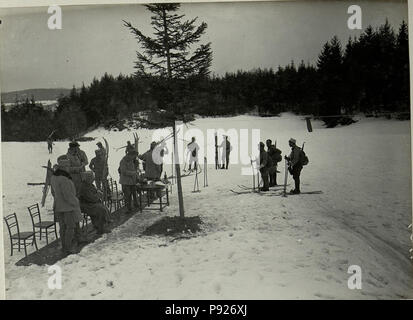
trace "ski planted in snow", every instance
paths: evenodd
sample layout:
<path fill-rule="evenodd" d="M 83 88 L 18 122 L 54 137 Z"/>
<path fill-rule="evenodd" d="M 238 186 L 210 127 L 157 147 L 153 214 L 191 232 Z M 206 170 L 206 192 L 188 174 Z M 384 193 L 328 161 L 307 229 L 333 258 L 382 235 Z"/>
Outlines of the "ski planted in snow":
<path fill-rule="evenodd" d="M 51 179 L 52 174 L 53 176 L 53 171 L 50 159 L 49 159 L 46 167 L 44 168 L 48 169 L 46 171 L 46 176 L 44 185 L 43 189 L 43 193 L 41 202 L 41 206 L 44 207 L 46 198 L 49 190 Z"/>

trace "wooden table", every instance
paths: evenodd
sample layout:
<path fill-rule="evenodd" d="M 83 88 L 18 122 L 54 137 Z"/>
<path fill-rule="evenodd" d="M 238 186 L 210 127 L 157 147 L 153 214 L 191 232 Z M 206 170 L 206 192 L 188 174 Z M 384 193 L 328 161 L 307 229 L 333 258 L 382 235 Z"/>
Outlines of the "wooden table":
<path fill-rule="evenodd" d="M 139 195 L 140 209 L 141 213 L 143 209 L 142 201 L 143 195 L 146 191 L 147 201 L 147 207 L 144 209 L 151 210 L 160 210 L 161 213 L 165 207 L 170 205 L 169 204 L 169 190 L 163 185 L 148 184 L 146 185 L 137 185 L 137 191 Z M 159 194 L 159 202 L 152 202 L 151 204 L 150 194 Z M 164 195 L 162 194 L 165 189 L 166 203 L 163 202 L 162 199 Z M 159 203 L 159 208 L 157 207 L 149 207 L 152 205 L 158 205 Z"/>

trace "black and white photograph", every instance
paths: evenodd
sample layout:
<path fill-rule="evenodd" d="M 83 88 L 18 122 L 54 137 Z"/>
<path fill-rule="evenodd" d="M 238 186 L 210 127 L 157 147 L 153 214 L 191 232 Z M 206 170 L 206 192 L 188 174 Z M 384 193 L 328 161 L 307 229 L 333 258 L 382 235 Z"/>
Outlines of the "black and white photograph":
<path fill-rule="evenodd" d="M 2 226 L 5 300 L 392 300 L 413 299 L 413 274 L 410 91 L 408 1 L 308 1 L 161 2 L 104 4 L 44 3 L 40 5 L 0 7 L 0 38 Z M 178 309 L 165 309 L 165 314 L 197 316 L 199 309 Z M 246 317 L 247 305 L 231 310 Z"/>

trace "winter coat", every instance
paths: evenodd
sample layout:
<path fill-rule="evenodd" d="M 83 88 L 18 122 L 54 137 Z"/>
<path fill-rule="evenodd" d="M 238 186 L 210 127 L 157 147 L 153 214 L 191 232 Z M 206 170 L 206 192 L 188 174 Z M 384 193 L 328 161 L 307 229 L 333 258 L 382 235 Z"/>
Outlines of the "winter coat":
<path fill-rule="evenodd" d="M 106 149 L 103 147 L 102 147 L 98 149 L 98 152 L 100 156 L 104 159 L 104 158 L 106 155 Z"/>
<path fill-rule="evenodd" d="M 72 180 L 78 193 L 80 188 L 81 180 L 80 172 L 86 172 L 85 167 L 88 163 L 88 160 L 86 155 L 84 151 L 80 150 L 74 153 L 69 149 L 69 150 L 66 155 L 70 161 L 70 167 L 68 168 L 68 172 L 69 172 L 72 178 Z"/>
<path fill-rule="evenodd" d="M 120 178 L 119 183 L 123 185 L 136 185 L 137 183 L 137 173 L 135 164 L 133 160 L 126 155 L 127 156 L 124 156 L 120 162 L 119 170 L 120 172 Z"/>
<path fill-rule="evenodd" d="M 156 180 L 160 179 L 161 175 L 161 164 L 156 164 L 153 158 L 153 150 L 148 150 L 147 152 L 142 155 L 139 155 L 138 158 L 145 162 L 145 177 L 150 180 Z"/>
<path fill-rule="evenodd" d="M 77 222 L 81 221 L 82 218 L 79 201 L 76 195 L 76 190 L 74 184 L 67 173 L 60 170 L 56 170 L 56 172 L 52 175 L 51 180 L 51 192 L 54 198 L 53 208 L 55 213 L 63 213 L 74 214 Z"/>
<path fill-rule="evenodd" d="M 264 150 L 260 150 L 260 168 L 267 168 L 267 169 L 273 166 L 271 158 L 269 157 L 267 152 Z"/>
<path fill-rule="evenodd" d="M 297 146 L 293 146 L 291 150 L 291 152 L 288 158 L 292 167 L 296 166 L 297 165 L 301 165 L 300 160 L 300 156 L 301 148 Z"/>
<path fill-rule="evenodd" d="M 281 153 L 281 151 L 274 146 L 276 145 L 272 145 L 268 148 L 267 152 L 269 156 L 272 159 L 273 165 L 277 165 L 278 162 L 282 160 Z"/>
<path fill-rule="evenodd" d="M 230 140 L 223 140 L 220 146 L 221 147 L 223 148 L 223 153 L 225 150 L 225 152 L 228 156 L 232 150 L 232 147 L 230 142 L 228 141 Z"/>
<path fill-rule="evenodd" d="M 93 184 L 82 180 L 80 191 L 80 205 L 82 212 L 86 213 L 88 216 L 92 217 L 92 222 L 98 229 L 102 229 L 106 223 L 109 219 L 109 213 L 107 208 L 102 204 L 96 188 Z"/>
<path fill-rule="evenodd" d="M 187 145 L 190 161 L 196 161 L 198 158 L 198 152 L 200 147 L 199 146 L 196 142 L 192 142 Z"/>
<path fill-rule="evenodd" d="M 95 174 L 95 176 L 99 177 L 103 177 L 104 170 L 106 165 L 105 160 L 104 158 L 100 157 L 94 157 L 91 161 L 89 165 L 89 167 Z M 107 176 L 107 171 L 106 174 Z"/>
<path fill-rule="evenodd" d="M 134 151 L 135 150 L 135 146 L 133 145 L 127 145 L 126 148 L 125 152 L 126 154 L 130 151 Z"/>

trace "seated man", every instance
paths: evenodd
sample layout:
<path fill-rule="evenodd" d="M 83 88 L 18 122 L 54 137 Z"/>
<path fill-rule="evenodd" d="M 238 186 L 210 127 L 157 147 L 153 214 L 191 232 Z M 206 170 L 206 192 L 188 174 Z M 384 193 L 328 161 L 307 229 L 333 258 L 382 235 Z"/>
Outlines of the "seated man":
<path fill-rule="evenodd" d="M 82 173 L 82 180 L 80 188 L 80 193 L 79 197 L 81 210 L 89 216 L 91 217 L 92 223 L 98 234 L 106 233 L 111 232 L 107 225 L 110 221 L 108 209 L 103 204 L 101 201 L 101 196 L 96 188 L 93 184 L 94 178 L 94 174 L 91 170 L 86 172 Z"/>

